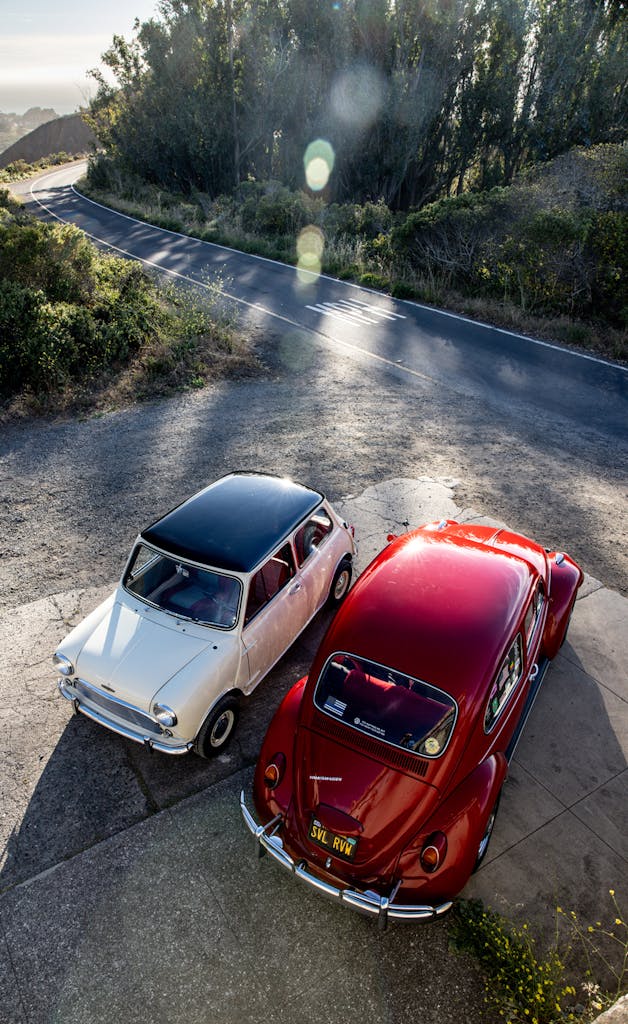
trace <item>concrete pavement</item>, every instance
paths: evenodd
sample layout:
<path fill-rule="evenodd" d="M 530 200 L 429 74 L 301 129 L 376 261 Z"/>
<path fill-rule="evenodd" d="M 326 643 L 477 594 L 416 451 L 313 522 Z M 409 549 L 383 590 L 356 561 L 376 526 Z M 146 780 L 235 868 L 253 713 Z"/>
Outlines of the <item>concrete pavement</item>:
<path fill-rule="evenodd" d="M 366 1022 L 478 1022 L 484 1019 L 481 984 L 473 962 L 448 952 L 446 920 L 426 927 L 392 927 L 382 936 L 373 923 L 310 894 L 266 858 L 259 862 L 237 806 L 239 789 L 249 787 L 254 761 L 266 727 L 283 693 L 307 668 L 328 620 L 323 613 L 247 702 L 232 748 L 214 762 L 153 756 L 82 718 L 74 718 L 57 693 L 49 657 L 61 635 L 105 594 L 95 591 L 68 591 L 4 613 L 0 621 L 0 648 L 3 654 L 1 824 L 3 852 L 0 868 L 0 1019 L 1 1023 L 179 1021 L 220 1024 L 350 1018 Z M 625 901 L 628 890 L 628 654 L 628 601 L 588 578 L 577 602 L 568 640 L 549 671 L 511 766 L 487 860 L 462 895 L 475 896 L 542 937 L 553 934 L 556 904 L 576 912 L 583 925 L 610 918 L 609 888 Z M 364 567 L 392 530 L 444 517 L 484 521 L 477 511 L 455 507 L 451 480 L 391 480 L 335 503 L 355 525 L 360 544 L 359 569 Z"/>

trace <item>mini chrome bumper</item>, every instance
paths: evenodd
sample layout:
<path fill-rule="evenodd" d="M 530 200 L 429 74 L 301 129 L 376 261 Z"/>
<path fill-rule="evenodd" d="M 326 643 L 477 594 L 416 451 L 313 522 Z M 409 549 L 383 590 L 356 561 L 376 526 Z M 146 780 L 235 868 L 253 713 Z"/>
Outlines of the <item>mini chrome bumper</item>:
<path fill-rule="evenodd" d="M 108 716 L 91 704 L 86 702 L 83 695 L 79 696 L 73 688 L 70 680 L 65 677 L 59 677 L 57 681 L 58 688 L 62 696 L 72 704 L 76 713 L 80 713 L 108 729 L 126 738 L 143 745 L 149 749 L 172 755 L 182 755 L 188 753 L 192 748 L 193 742 L 176 741 L 172 743 L 165 742 L 156 737 Z M 121 708 L 129 706 L 120 701 L 115 701 Z M 114 705 L 113 698 L 110 703 Z"/>
<path fill-rule="evenodd" d="M 311 873 L 304 861 L 296 862 L 283 848 L 283 843 L 277 832 L 284 820 L 278 815 L 265 825 L 258 825 L 246 806 L 244 790 L 240 797 L 240 806 L 245 823 L 259 844 L 261 854 L 266 851 L 280 864 L 298 878 L 320 893 L 357 911 L 377 918 L 379 927 L 383 929 L 389 920 L 412 922 L 425 921 L 440 917 L 452 907 L 452 901 L 448 901 L 436 906 L 394 904 L 397 886 L 390 897 L 382 896 L 370 890 L 363 892 L 351 889 L 340 889 L 325 882 Z"/>

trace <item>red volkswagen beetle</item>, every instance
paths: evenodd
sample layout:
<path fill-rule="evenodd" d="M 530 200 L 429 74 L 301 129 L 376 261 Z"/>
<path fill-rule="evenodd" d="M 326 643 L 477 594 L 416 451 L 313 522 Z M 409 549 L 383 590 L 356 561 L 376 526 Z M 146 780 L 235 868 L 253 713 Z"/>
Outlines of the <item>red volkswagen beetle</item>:
<path fill-rule="evenodd" d="M 241 794 L 241 813 L 261 848 L 304 883 L 351 908 L 376 916 L 383 927 L 388 919 L 416 921 L 444 914 L 486 854 L 508 765 L 548 665 L 563 643 L 582 576 L 581 568 L 566 554 L 548 552 L 529 539 L 502 529 L 443 521 L 393 539 L 362 575 L 331 624 L 309 673 L 289 691 L 270 724 L 256 769 L 253 794 L 257 820 Z"/>

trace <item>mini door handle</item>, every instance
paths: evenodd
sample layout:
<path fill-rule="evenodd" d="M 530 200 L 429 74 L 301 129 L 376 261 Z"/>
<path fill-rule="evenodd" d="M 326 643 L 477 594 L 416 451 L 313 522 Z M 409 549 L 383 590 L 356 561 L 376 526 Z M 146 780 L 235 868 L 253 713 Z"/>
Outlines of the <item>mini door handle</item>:
<path fill-rule="evenodd" d="M 539 672 L 539 668 L 538 664 L 535 663 L 532 667 L 530 674 L 530 681 L 534 681 L 537 677 Z"/>

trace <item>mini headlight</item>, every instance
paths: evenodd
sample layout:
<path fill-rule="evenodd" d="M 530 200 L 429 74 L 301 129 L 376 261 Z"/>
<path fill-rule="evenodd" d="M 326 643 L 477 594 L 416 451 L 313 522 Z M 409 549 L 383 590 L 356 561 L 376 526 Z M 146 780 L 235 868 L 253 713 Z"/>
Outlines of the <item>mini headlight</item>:
<path fill-rule="evenodd" d="M 441 832 L 436 832 L 428 837 L 421 851 L 420 857 L 420 861 L 423 868 L 427 873 L 432 873 L 437 870 L 445 859 L 447 848 L 447 842 L 445 834 Z"/>
<path fill-rule="evenodd" d="M 171 727 L 177 725 L 177 715 L 171 708 L 166 705 L 155 703 L 152 708 L 152 713 L 160 724 L 165 727 Z"/>
<path fill-rule="evenodd" d="M 61 654 L 55 653 L 52 659 L 54 668 L 62 675 L 68 677 L 74 675 L 74 666 L 68 658 Z"/>
<path fill-rule="evenodd" d="M 266 767 L 264 771 L 264 783 L 267 788 L 272 790 L 276 788 L 282 780 L 285 770 L 286 764 L 286 760 L 283 753 L 276 753 Z"/>

